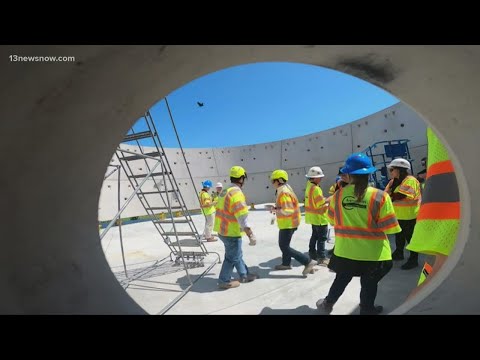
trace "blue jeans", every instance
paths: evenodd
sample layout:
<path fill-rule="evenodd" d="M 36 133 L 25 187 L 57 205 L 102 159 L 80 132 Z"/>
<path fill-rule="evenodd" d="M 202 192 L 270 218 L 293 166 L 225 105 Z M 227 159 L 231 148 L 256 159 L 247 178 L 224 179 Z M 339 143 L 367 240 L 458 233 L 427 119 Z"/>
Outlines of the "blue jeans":
<path fill-rule="evenodd" d="M 240 277 L 246 277 L 248 272 L 247 267 L 243 259 L 242 246 L 242 237 L 230 237 L 219 235 L 220 240 L 224 243 L 225 249 L 225 256 L 220 273 L 219 278 L 219 283 L 230 283 L 233 272 L 233 268 L 235 267 Z"/>
<path fill-rule="evenodd" d="M 291 259 L 292 257 L 303 265 L 307 265 L 310 261 L 309 257 L 298 251 L 290 247 L 290 244 L 293 234 L 297 229 L 280 229 L 279 234 L 279 246 L 282 252 L 282 265 L 289 266 L 291 265 Z"/>
<path fill-rule="evenodd" d="M 328 225 L 312 225 L 312 233 L 309 244 L 309 252 L 311 255 L 316 254 L 320 260 L 326 258 L 325 243 L 327 239 L 328 229 Z"/>

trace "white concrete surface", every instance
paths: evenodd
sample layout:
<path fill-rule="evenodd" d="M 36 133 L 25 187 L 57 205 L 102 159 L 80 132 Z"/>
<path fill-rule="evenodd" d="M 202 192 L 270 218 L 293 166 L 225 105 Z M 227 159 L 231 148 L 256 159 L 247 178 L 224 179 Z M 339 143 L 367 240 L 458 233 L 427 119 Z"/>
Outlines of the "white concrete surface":
<path fill-rule="evenodd" d="M 0 239 L 2 247 L 0 258 L 0 283 L 2 287 L 0 314 L 142 314 L 146 313 L 120 286 L 111 271 L 100 245 L 97 226 L 99 197 L 104 175 L 115 148 L 136 119 L 160 99 L 195 78 L 232 66 L 254 62 L 285 61 L 323 66 L 359 77 L 388 91 L 415 110 L 439 135 L 451 152 L 459 183 L 462 218 L 457 246 L 436 278 L 414 298 L 398 308 L 395 313 L 420 314 L 480 314 L 480 264 L 477 257 L 480 252 L 480 190 L 477 148 L 480 124 L 477 120 L 480 109 L 480 46 L 474 45 L 269 45 L 241 45 L 77 46 L 50 46 L 8 45 L 0 47 L 0 76 L 3 86 L 0 93 L 0 149 L 3 154 L 16 154 L 4 158 L 2 184 L 5 205 L 0 210 Z M 28 56 L 76 56 L 75 63 L 10 62 L 9 56 L 13 54 Z"/>
<path fill-rule="evenodd" d="M 302 274 L 303 266 L 292 259 L 292 270 L 284 271 L 273 270 L 274 266 L 281 263 L 281 252 L 278 246 L 278 226 L 270 224 L 271 214 L 260 205 L 256 210 L 250 212 L 250 219 L 258 241 L 256 246 L 249 246 L 246 237 L 243 245 L 244 259 L 251 272 L 257 273 L 260 278 L 251 283 L 243 284 L 238 288 L 225 290 L 218 289 L 217 282 L 221 264 L 217 264 L 202 278 L 191 289 L 167 314 L 295 314 L 306 315 L 310 314 L 323 315 L 316 309 L 315 302 L 327 294 L 335 275 L 326 268 L 318 266 L 315 273 L 303 278 Z M 142 279 L 134 281 L 127 289 L 127 293 L 150 314 L 157 314 L 189 284 L 184 270 L 180 266 L 177 273 L 155 276 L 149 274 Z M 154 261 L 166 257 L 169 253 L 168 248 L 162 241 L 151 222 L 122 226 L 127 266 L 127 271 L 132 268 L 151 266 Z M 377 303 L 383 305 L 386 313 L 391 312 L 403 302 L 410 291 L 416 286 L 421 268 L 406 271 L 399 268 L 406 261 L 394 262 L 394 269 L 380 282 Z M 113 227 L 101 243 L 112 270 L 123 278 L 123 270 L 118 229 Z M 358 314 L 359 295 L 360 289 L 359 278 L 354 278 L 334 308 L 333 315 Z M 308 254 L 308 246 L 311 233 L 311 226 L 304 223 L 303 215 L 301 225 L 293 237 L 291 247 Z M 223 262 L 224 252 L 223 242 L 205 243 L 208 250 L 220 253 Z M 198 229 L 203 230 L 204 218 L 194 214 L 193 219 Z M 332 249 L 334 241 L 334 233 L 332 229 L 327 249 Z M 198 268 L 191 270 L 195 279 L 205 268 Z M 214 254 L 207 256 L 206 265 L 216 261 Z M 152 274 L 160 274 L 154 270 Z M 234 278 L 238 276 L 234 270 Z"/>
<path fill-rule="evenodd" d="M 339 168 L 352 152 L 361 151 L 377 142 L 398 139 L 407 139 L 415 173 L 421 170 L 420 159 L 426 156 L 426 124 L 416 112 L 402 102 L 360 119 L 353 119 L 350 123 L 323 131 L 310 134 L 300 137 L 290 138 L 285 134 L 286 138 L 281 141 L 234 147 L 183 149 L 198 192 L 202 183 L 206 178 L 214 182 L 230 183 L 228 173 L 232 165 L 242 165 L 249 175 L 249 184 L 244 190 L 249 203 L 257 204 L 272 201 L 269 177 L 272 171 L 279 168 L 286 170 L 290 174 L 289 182 L 297 193 L 303 193 L 305 189 L 305 174 L 311 166 L 321 166 L 325 174 L 324 185 L 333 183 Z M 171 148 L 165 150 L 182 195 L 189 209 L 199 209 L 198 198 L 193 187 L 180 149 Z M 102 187 L 99 205 L 99 220 L 104 221 L 113 218 L 117 211 L 117 196 L 118 192 L 117 173 L 105 180 Z M 124 212 L 123 217 L 144 215 L 145 211 L 136 197 Z M 132 191 L 130 183 L 122 169 L 120 187 L 122 204 Z M 133 174 L 146 174 L 145 160 L 129 161 Z M 153 190 L 154 181 L 148 180 L 144 187 L 146 192 Z M 138 152 L 138 147 L 122 144 L 121 147 L 134 152 Z M 164 139 L 169 136 L 175 138 L 173 131 L 160 134 L 160 138 Z M 373 154 L 384 153 L 384 146 L 380 144 Z M 145 153 L 157 151 L 151 147 L 142 147 Z M 114 155 L 109 164 L 117 165 L 118 161 Z M 155 161 L 147 160 L 148 165 L 153 166 Z M 160 122 L 168 119 L 154 119 Z M 379 157 L 375 157 L 375 161 L 379 161 Z M 160 197 L 157 203 L 160 207 Z"/>

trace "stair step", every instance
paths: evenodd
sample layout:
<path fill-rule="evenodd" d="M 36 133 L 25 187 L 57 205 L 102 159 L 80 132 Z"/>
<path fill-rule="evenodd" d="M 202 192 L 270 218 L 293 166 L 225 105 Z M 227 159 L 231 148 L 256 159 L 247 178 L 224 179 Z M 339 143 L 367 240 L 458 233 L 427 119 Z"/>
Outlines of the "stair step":
<path fill-rule="evenodd" d="M 141 159 L 145 159 L 146 158 L 141 155 L 133 155 L 129 156 L 125 156 L 121 158 L 121 160 L 130 161 Z M 143 154 L 148 156 L 155 157 L 160 155 L 160 152 L 156 151 L 156 152 L 147 153 Z"/>
<path fill-rule="evenodd" d="M 178 235 L 179 236 L 193 236 L 197 234 L 194 232 L 188 231 L 190 232 L 184 232 L 178 231 L 175 233 L 174 231 L 170 231 L 168 232 L 164 232 L 163 235 L 172 236 Z"/>
<path fill-rule="evenodd" d="M 164 219 L 160 220 L 155 220 L 154 223 L 171 224 L 172 224 L 172 219 Z M 174 219 L 173 223 L 177 224 L 178 223 L 189 223 L 189 221 L 187 220 L 180 220 Z"/>
<path fill-rule="evenodd" d="M 202 243 L 200 240 L 194 239 L 182 239 L 179 241 L 181 247 L 199 247 L 203 244 Z M 179 246 L 178 242 L 176 241 L 174 242 L 172 242 L 168 245 L 173 246 Z"/>
<path fill-rule="evenodd" d="M 146 207 L 147 210 L 168 210 L 169 208 L 167 207 Z M 182 206 L 173 206 L 171 207 L 170 208 L 171 209 L 182 209 Z"/>
<path fill-rule="evenodd" d="M 151 138 L 153 135 L 154 134 L 150 131 L 145 131 L 143 132 L 136 133 L 134 134 L 130 134 L 126 135 L 122 141 L 123 142 L 127 142 L 135 140 L 138 140 L 146 138 Z"/>
<path fill-rule="evenodd" d="M 149 174 L 137 174 L 139 175 L 135 175 L 127 176 L 130 178 L 143 178 L 147 176 Z M 159 173 L 153 173 L 149 176 L 159 176 L 169 174 L 173 174 L 170 172 L 165 172 L 167 173 L 161 172 L 157 172 Z"/>

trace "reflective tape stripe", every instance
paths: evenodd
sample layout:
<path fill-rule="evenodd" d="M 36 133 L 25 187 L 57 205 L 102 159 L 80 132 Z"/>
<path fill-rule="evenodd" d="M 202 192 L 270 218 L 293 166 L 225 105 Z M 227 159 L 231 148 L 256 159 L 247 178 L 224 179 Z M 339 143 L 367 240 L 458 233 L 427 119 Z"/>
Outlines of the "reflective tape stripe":
<path fill-rule="evenodd" d="M 407 199 L 405 199 L 394 201 L 393 204 L 395 207 L 414 207 L 420 205 L 420 198 L 419 198 L 415 200 Z"/>
<path fill-rule="evenodd" d="M 326 208 L 322 209 L 311 208 L 309 207 L 305 207 L 305 211 L 309 213 L 315 214 L 319 214 L 321 215 L 325 213 L 327 209 Z"/>
<path fill-rule="evenodd" d="M 438 175 L 446 173 L 452 173 L 454 172 L 454 168 L 452 163 L 449 159 L 445 161 L 441 161 L 431 165 L 428 167 L 427 172 L 426 179 L 427 179 L 432 176 Z"/>
<path fill-rule="evenodd" d="M 384 229 L 389 227 L 392 225 L 396 225 L 398 221 L 395 215 L 392 215 L 377 223 L 377 227 L 381 229 Z"/>
<path fill-rule="evenodd" d="M 459 191 L 456 177 L 454 173 L 445 173 L 432 176 L 427 179 L 425 188 L 423 194 L 422 205 L 425 204 L 435 202 L 459 202 Z"/>
<path fill-rule="evenodd" d="M 343 188 L 340 188 L 335 194 L 335 221 L 336 225 L 341 226 L 343 225 L 342 213 L 341 208 L 341 200 L 343 192 Z"/>
<path fill-rule="evenodd" d="M 422 204 L 419 211 L 417 218 L 417 222 L 420 220 L 439 220 L 456 219 L 460 219 L 460 203 L 458 202 L 456 203 L 434 203 Z"/>
<path fill-rule="evenodd" d="M 363 230 L 359 229 L 355 229 L 339 228 L 335 227 L 335 236 L 345 237 L 349 237 L 365 239 L 378 240 L 385 240 L 386 236 L 383 232 L 375 232 L 371 230 L 365 229 Z"/>

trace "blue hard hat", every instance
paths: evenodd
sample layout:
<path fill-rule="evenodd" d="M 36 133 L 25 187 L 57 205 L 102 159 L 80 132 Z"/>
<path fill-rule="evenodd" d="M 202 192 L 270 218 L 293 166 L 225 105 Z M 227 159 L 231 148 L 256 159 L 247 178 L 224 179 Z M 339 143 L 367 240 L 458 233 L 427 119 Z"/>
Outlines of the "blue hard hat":
<path fill-rule="evenodd" d="M 205 188 L 211 188 L 213 185 L 212 181 L 208 180 L 206 180 L 202 182 L 202 186 Z"/>
<path fill-rule="evenodd" d="M 347 158 L 344 166 L 340 171 L 345 174 L 359 175 L 362 174 L 370 174 L 376 171 L 376 168 L 372 164 L 371 159 L 366 155 L 362 153 L 354 153 Z"/>

